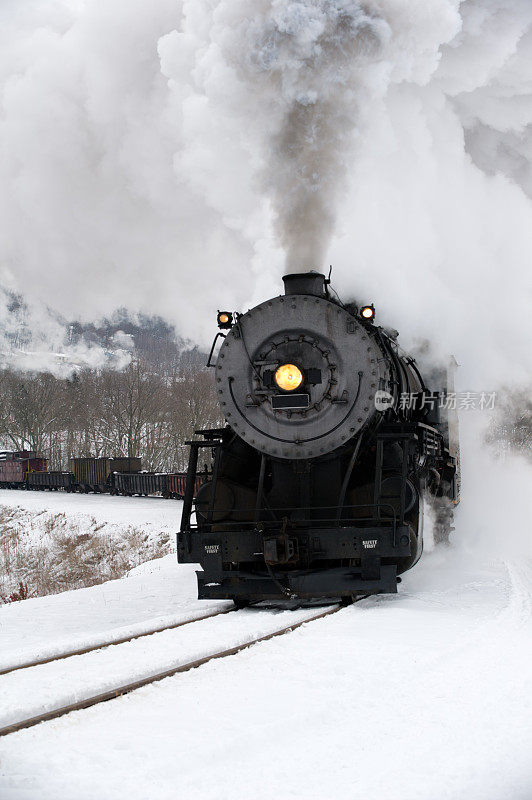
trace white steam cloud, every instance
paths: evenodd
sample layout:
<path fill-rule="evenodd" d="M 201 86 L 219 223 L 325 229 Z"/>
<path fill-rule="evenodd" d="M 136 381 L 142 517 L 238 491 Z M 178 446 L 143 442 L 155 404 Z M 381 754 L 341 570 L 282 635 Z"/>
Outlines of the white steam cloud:
<path fill-rule="evenodd" d="M 502 384 L 523 385 L 530 375 L 529 313 L 532 236 L 532 5 L 526 0 L 172 0 L 16 0 L 0 7 L 0 282 L 7 290 L 24 295 L 32 310 L 32 332 L 46 339 L 57 318 L 91 321 L 122 307 L 164 316 L 185 336 L 206 346 L 213 332 L 213 314 L 218 307 L 241 307 L 278 291 L 282 269 L 326 268 L 331 261 L 339 294 L 376 302 L 378 321 L 398 327 L 405 345 L 427 337 L 442 354 L 453 352 L 462 366 L 459 388 L 492 390 Z"/>

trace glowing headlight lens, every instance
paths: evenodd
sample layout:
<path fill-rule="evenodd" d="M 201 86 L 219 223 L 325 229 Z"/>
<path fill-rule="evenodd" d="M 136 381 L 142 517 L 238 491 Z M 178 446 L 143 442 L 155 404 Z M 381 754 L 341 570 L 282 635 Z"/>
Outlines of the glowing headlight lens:
<path fill-rule="evenodd" d="M 279 388 L 285 391 L 292 391 L 298 388 L 301 384 L 303 380 L 303 375 L 299 368 L 292 364 L 284 364 L 277 369 L 274 376 L 275 381 Z"/>
<path fill-rule="evenodd" d="M 373 306 L 366 306 L 362 307 L 360 312 L 362 317 L 365 319 L 369 320 L 373 318 L 375 314 L 375 310 Z"/>
<path fill-rule="evenodd" d="M 228 329 L 232 327 L 233 321 L 233 315 L 231 312 L 223 311 L 219 311 L 217 315 L 217 321 L 219 329 Z"/>

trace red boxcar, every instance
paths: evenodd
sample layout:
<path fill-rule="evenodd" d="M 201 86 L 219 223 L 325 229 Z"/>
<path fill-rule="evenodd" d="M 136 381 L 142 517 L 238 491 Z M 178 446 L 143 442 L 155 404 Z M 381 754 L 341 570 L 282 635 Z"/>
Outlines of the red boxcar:
<path fill-rule="evenodd" d="M 14 452 L 4 452 L 0 453 L 0 486 L 6 486 L 21 485 L 25 483 L 26 477 L 29 472 L 41 472 L 47 470 L 47 460 L 39 456 L 33 451 L 18 451 Z"/>

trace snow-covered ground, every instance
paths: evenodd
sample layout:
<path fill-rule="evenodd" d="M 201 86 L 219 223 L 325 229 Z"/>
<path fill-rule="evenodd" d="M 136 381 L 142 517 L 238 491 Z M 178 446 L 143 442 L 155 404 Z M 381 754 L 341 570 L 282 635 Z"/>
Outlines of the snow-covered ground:
<path fill-rule="evenodd" d="M 12 490 L 0 489 L 0 506 L 21 507 L 29 511 L 60 513 L 66 512 L 71 516 L 76 514 L 94 517 L 99 522 L 152 525 L 156 524 L 177 531 L 179 527 L 182 504 L 180 501 L 170 500 L 155 496 L 130 498 L 103 494 L 93 494 Z"/>
<path fill-rule="evenodd" d="M 4 675 L 0 687 L 0 729 L 65 707 L 73 702 L 79 702 L 164 672 L 188 665 L 206 657 L 251 643 L 258 638 L 270 635 L 288 626 L 300 624 L 324 612 L 321 608 L 278 609 L 254 608 L 236 611 L 232 603 L 226 603 L 232 610 L 231 614 L 223 614 L 195 620 L 193 624 L 185 625 L 73 657 L 54 661 Z M 329 606 L 325 611 L 334 610 L 335 606 Z"/>
<path fill-rule="evenodd" d="M 195 565 L 177 565 L 176 554 L 170 554 L 133 569 L 127 578 L 108 582 L 87 588 L 0 606 L 0 670 L 17 664 L 47 657 L 114 638 L 121 638 L 174 622 L 232 604 L 225 602 L 199 602 L 196 598 Z"/>
<path fill-rule="evenodd" d="M 476 550 L 460 545 L 426 553 L 418 566 L 405 576 L 398 595 L 371 598 L 285 636 L 142 689 L 124 697 L 0 739 L 0 798 L 8 800 L 86 800 L 91 799 L 232 800 L 236 798 L 328 800 L 337 797 L 365 800 L 529 800 L 532 795 L 532 574 L 528 561 L 481 560 Z M 2 659 L 12 659 L 158 618 L 198 612 L 193 566 L 176 566 L 174 554 L 137 568 L 129 577 L 94 587 L 0 607 Z M 141 512 L 134 498 L 123 501 L 124 523 Z M 168 649 L 179 659 L 182 646 L 174 642 Z M 222 618 L 230 635 L 231 615 Z"/>

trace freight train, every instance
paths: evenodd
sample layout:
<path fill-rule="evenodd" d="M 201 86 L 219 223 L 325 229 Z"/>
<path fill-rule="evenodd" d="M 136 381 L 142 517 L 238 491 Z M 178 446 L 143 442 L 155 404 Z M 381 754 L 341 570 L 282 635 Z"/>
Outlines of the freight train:
<path fill-rule="evenodd" d="M 232 598 L 241 607 L 251 602 L 292 598 L 340 598 L 346 603 L 361 595 L 396 592 L 400 574 L 416 565 L 423 549 L 423 507 L 427 502 L 434 510 L 436 538 L 448 538 L 453 507 L 459 500 L 459 471 L 457 425 L 446 402 L 449 385 L 446 370 L 432 370 L 429 389 L 414 359 L 402 352 L 397 343 L 397 332 L 376 325 L 373 305 L 343 304 L 332 294 L 324 274 L 312 272 L 284 276 L 285 294 L 268 300 L 243 314 L 218 311 L 219 328 L 207 364 L 214 367 L 214 383 L 227 425 L 222 428 L 195 432 L 201 437 L 190 441 L 190 458 L 178 545 L 178 562 L 201 564 L 197 577 L 199 598 Z M 205 449 L 213 454 L 213 471 L 196 493 L 195 480 L 199 453 Z M 224 339 L 214 364 L 215 342 Z"/>
<path fill-rule="evenodd" d="M 110 458 L 73 458 L 70 462 L 71 471 L 48 471 L 47 460 L 33 451 L 0 451 L 0 488 L 17 489 L 106 493 L 125 496 L 159 494 L 167 498 L 183 499 L 185 491 L 187 473 L 157 473 L 142 471 L 141 459 L 120 457 Z M 194 495 L 201 485 L 208 477 L 205 471 L 194 478 Z"/>

